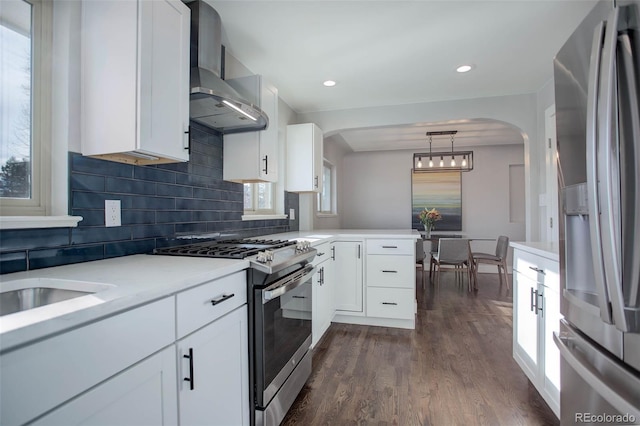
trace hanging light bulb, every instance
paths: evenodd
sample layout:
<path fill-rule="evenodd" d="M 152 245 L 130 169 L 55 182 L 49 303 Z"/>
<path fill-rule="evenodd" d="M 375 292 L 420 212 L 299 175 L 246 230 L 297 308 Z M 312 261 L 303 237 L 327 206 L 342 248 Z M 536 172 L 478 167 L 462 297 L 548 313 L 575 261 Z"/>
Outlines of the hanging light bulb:
<path fill-rule="evenodd" d="M 463 166 L 461 167 L 465 167 L 467 166 L 467 162 L 466 155 L 463 155 L 463 159 L 461 165 Z"/>
<path fill-rule="evenodd" d="M 429 164 L 428 162 L 430 168 L 433 167 L 433 163 L 434 164 L 432 159 L 430 156 Z"/>
<path fill-rule="evenodd" d="M 454 139 L 453 133 L 451 136 L 451 164 L 450 162 L 451 167 L 455 167 L 456 165 L 454 154 L 454 149 L 453 145 Z"/>
<path fill-rule="evenodd" d="M 439 165 L 440 167 L 444 167 L 444 163 L 442 155 L 440 158 L 440 162 Z"/>
<path fill-rule="evenodd" d="M 421 157 L 419 157 L 417 165 L 418 168 L 422 168 L 422 161 Z"/>

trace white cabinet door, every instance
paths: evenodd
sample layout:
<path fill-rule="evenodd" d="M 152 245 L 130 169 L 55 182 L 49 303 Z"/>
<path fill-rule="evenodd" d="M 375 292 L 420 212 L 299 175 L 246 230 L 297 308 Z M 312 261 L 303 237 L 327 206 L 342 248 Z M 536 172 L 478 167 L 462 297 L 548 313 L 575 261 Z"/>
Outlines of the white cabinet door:
<path fill-rule="evenodd" d="M 514 298 L 513 353 L 514 358 L 532 382 L 535 382 L 538 374 L 539 365 L 538 350 L 538 338 L 539 328 L 538 317 L 536 313 L 536 305 L 539 299 L 537 291 L 538 287 L 538 283 L 518 271 L 514 270 L 513 279 Z"/>
<path fill-rule="evenodd" d="M 180 424 L 184 426 L 191 425 L 249 425 L 249 417 L 247 307 L 246 304 L 188 336 L 178 342 L 178 392 Z"/>
<path fill-rule="evenodd" d="M 262 131 L 223 135 L 224 151 L 223 179 L 228 181 L 241 182 L 254 182 L 259 181 L 274 182 L 278 180 L 279 149 L 278 120 L 278 90 L 264 81 L 260 75 L 244 77 L 228 80 L 229 84 L 233 86 L 241 95 L 255 93 L 259 93 L 259 99 L 250 99 L 245 96 L 247 100 L 255 102 L 269 117 L 269 123 L 268 128 Z"/>
<path fill-rule="evenodd" d="M 103 425 L 107 426 L 152 425 L 174 425 L 178 422 L 175 348 L 173 345 L 131 367 L 36 421 L 33 425 Z"/>
<path fill-rule="evenodd" d="M 553 340 L 553 332 L 559 332 L 561 315 L 560 308 L 559 277 L 559 267 L 558 262 L 546 262 L 544 280 L 544 286 L 539 286 L 544 295 L 544 303 L 540 321 L 541 339 L 540 343 L 543 360 L 542 364 L 543 370 L 541 377 L 543 389 L 549 399 L 545 398 L 555 413 L 559 416 L 560 394 L 560 364 L 561 360 L 559 348 L 555 344 Z"/>
<path fill-rule="evenodd" d="M 560 406 L 560 355 L 559 350 L 553 341 L 553 332 L 559 332 L 559 323 L 562 316 L 560 312 L 559 271 L 558 261 L 516 249 L 514 253 L 514 312 L 513 357 L 558 417 Z"/>
<path fill-rule="evenodd" d="M 359 313 L 363 312 L 363 245 L 362 241 L 337 241 L 335 244 L 335 268 L 334 272 L 335 306 L 336 310 L 341 311 L 347 311 L 350 313 Z"/>
<path fill-rule="evenodd" d="M 287 126 L 286 156 L 287 162 L 286 190 L 292 192 L 320 192 L 322 187 L 323 145 L 323 132 L 316 124 L 312 123 L 295 124 Z"/>
<path fill-rule="evenodd" d="M 165 0 L 153 1 L 131 0 L 118 1 L 94 0 L 83 2 L 82 10 L 81 73 L 81 121 L 82 153 L 106 159 L 137 164 L 152 164 L 181 161 L 188 161 L 189 83 L 190 9 L 179 0 Z"/>
<path fill-rule="evenodd" d="M 329 327 L 331 323 L 335 311 L 333 290 L 334 286 L 334 267 L 333 260 L 329 258 L 317 265 L 318 269 L 313 278 L 313 288 L 312 335 L 312 347 L 314 347 Z"/>

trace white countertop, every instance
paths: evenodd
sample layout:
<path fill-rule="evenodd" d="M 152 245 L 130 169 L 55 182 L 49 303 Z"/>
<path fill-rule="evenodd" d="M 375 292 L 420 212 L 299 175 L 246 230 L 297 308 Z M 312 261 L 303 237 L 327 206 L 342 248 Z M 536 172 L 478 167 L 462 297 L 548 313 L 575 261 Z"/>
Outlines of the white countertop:
<path fill-rule="evenodd" d="M 343 238 L 385 238 L 408 239 L 412 239 L 416 240 L 421 238 L 420 232 L 412 229 L 321 229 L 310 231 L 297 231 L 258 237 L 259 238 L 264 238 L 285 239 L 289 240 L 293 239 L 306 240 L 310 241 L 313 246 L 323 242 Z"/>
<path fill-rule="evenodd" d="M 550 242 L 510 242 L 510 246 L 514 248 L 522 250 L 540 256 L 556 261 L 559 261 L 559 248 L 558 243 Z"/>
<path fill-rule="evenodd" d="M 249 260 L 217 259 L 175 256 L 134 255 L 128 256 L 0 275 L 0 289 L 11 289 L 12 281 L 24 279 L 59 279 L 113 285 L 113 287 L 93 294 L 0 317 L 0 353 L 107 317 L 245 269 L 249 267 Z M 420 239 L 420 234 L 414 230 L 339 229 L 333 230 L 299 231 L 258 237 L 263 238 L 308 240 L 312 246 L 342 238 L 372 238 Z"/>
<path fill-rule="evenodd" d="M 144 255 L 128 256 L 1 275 L 0 284 L 4 288 L 11 285 L 11 281 L 28 278 L 53 278 L 115 285 L 113 288 L 86 296 L 0 317 L 0 352 L 59 333 L 66 331 L 170 295 L 189 288 L 248 268 L 249 262 L 245 260 L 215 259 L 188 257 Z"/>

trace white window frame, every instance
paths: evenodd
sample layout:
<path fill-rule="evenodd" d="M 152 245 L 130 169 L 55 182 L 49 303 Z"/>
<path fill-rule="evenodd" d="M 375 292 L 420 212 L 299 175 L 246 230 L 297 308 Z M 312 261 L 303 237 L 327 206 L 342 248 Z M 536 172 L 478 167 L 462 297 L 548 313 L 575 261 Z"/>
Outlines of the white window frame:
<path fill-rule="evenodd" d="M 244 208 L 244 213 L 241 220 L 257 220 L 280 219 L 286 218 L 286 216 L 282 214 L 278 214 L 277 203 L 280 201 L 278 196 L 279 190 L 277 183 L 265 182 L 255 182 L 251 183 L 245 183 L 244 185 L 252 185 L 252 208 Z M 257 209 L 253 208 L 257 205 L 257 198 L 258 198 L 256 186 L 261 183 L 271 185 L 271 201 L 272 209 Z M 243 206 L 244 204 L 244 197 L 243 199 Z"/>
<path fill-rule="evenodd" d="M 324 175 L 327 168 L 329 169 L 330 177 L 330 192 L 329 196 L 330 200 L 330 210 L 320 210 L 321 206 L 321 201 L 323 193 L 322 191 L 317 194 L 316 201 L 316 217 L 332 217 L 337 216 L 337 205 L 336 190 L 337 186 L 336 181 L 336 169 L 334 165 L 330 162 L 324 158 L 323 162 L 322 173 L 322 179 L 324 182 Z M 324 184 L 323 189 L 324 191 Z"/>
<path fill-rule="evenodd" d="M 32 149 L 31 167 L 33 171 L 32 198 L 28 200 L 4 199 L 0 202 L 0 229 L 52 228 L 57 227 L 75 227 L 82 217 L 68 216 L 68 172 L 67 168 L 68 136 L 67 129 L 69 116 L 59 111 L 54 118 L 52 104 L 56 102 L 56 110 L 60 111 L 71 102 L 68 89 L 71 82 L 70 71 L 73 64 L 68 46 L 70 19 L 74 12 L 69 9 L 64 10 L 57 19 L 54 15 L 54 2 L 50 0 L 24 0 L 33 5 L 32 14 Z M 64 36 L 54 38 L 55 28 L 64 29 Z M 54 58 L 60 63 L 57 72 L 53 66 Z M 57 125 L 60 135 L 54 136 L 53 130 Z"/>

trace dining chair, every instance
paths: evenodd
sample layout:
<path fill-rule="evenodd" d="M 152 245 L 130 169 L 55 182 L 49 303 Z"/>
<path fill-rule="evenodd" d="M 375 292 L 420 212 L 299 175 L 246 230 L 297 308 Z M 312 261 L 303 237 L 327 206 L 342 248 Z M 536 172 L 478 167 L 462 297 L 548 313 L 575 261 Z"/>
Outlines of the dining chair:
<path fill-rule="evenodd" d="M 472 252 L 471 255 L 473 275 L 474 275 L 475 289 L 477 289 L 478 278 L 477 275 L 478 265 L 482 263 L 494 265 L 498 266 L 498 272 L 501 286 L 503 281 L 503 275 L 507 289 L 510 289 L 509 285 L 506 262 L 509 243 L 509 238 L 506 236 L 499 236 L 497 240 L 495 254 L 479 252 Z"/>
<path fill-rule="evenodd" d="M 471 280 L 470 260 L 469 243 L 469 239 L 459 238 L 439 238 L 438 252 L 432 255 L 430 267 L 430 281 L 433 273 L 437 274 L 436 284 L 439 284 L 440 278 L 440 273 L 443 265 L 453 266 L 457 275 L 456 278 L 460 277 L 462 279 L 465 265 L 467 268 L 468 279 Z"/>
<path fill-rule="evenodd" d="M 426 254 L 424 250 L 424 242 L 421 238 L 416 240 L 416 248 L 415 252 L 416 256 L 416 264 L 420 264 L 422 271 L 422 280 L 423 288 L 425 285 L 425 266 L 424 268 L 425 262 Z"/>

